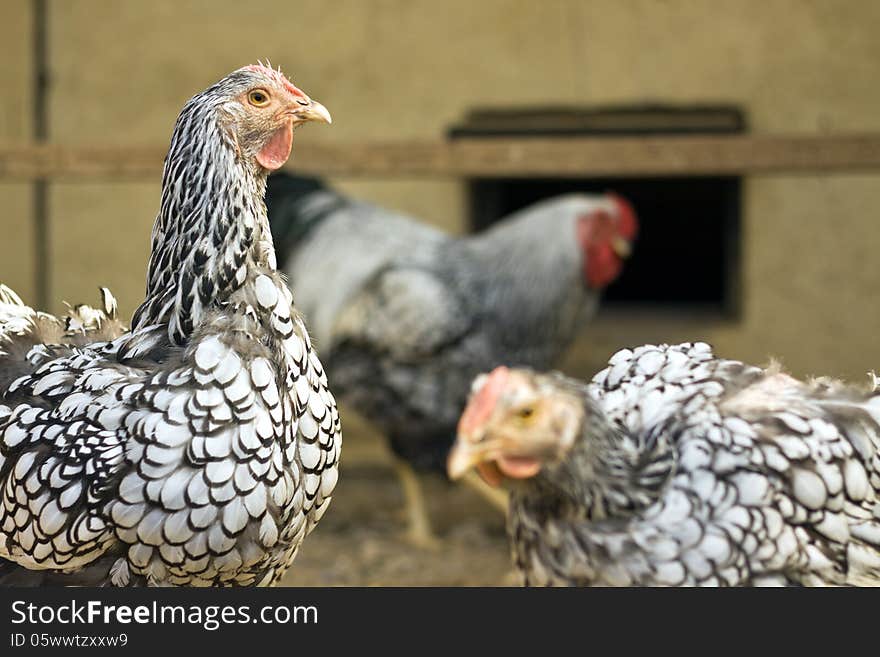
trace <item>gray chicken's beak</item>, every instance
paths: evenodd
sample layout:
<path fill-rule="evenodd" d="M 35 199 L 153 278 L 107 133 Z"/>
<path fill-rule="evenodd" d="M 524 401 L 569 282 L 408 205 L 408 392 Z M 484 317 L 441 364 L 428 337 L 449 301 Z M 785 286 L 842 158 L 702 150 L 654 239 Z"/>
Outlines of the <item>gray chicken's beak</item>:
<path fill-rule="evenodd" d="M 320 103 L 311 99 L 309 104 L 295 110 L 293 114 L 297 122 L 315 121 L 328 124 L 332 124 L 332 119 L 328 110 Z"/>
<path fill-rule="evenodd" d="M 632 246 L 627 240 L 619 236 L 615 236 L 611 241 L 611 246 L 616 255 L 622 259 L 626 259 L 629 258 L 632 252 Z"/>

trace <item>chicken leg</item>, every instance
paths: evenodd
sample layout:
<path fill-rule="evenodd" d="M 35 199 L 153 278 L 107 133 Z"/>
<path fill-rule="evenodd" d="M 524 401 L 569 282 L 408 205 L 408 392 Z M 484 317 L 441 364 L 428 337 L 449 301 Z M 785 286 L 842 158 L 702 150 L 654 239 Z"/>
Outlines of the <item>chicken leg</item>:
<path fill-rule="evenodd" d="M 415 546 L 422 549 L 437 550 L 442 545 L 433 532 L 422 485 L 417 474 L 410 464 L 399 458 L 395 457 L 393 462 L 395 471 L 400 481 L 403 490 L 407 528 L 405 535 L 405 540 Z"/>
<path fill-rule="evenodd" d="M 433 550 L 439 549 L 441 543 L 433 530 L 424 493 L 424 488 L 417 472 L 404 460 L 395 457 L 393 461 L 395 471 L 403 489 L 407 529 L 404 535 L 406 541 L 418 548 Z M 462 478 L 462 482 L 505 516 L 508 508 L 508 496 L 506 492 L 493 488 L 472 471 Z"/>

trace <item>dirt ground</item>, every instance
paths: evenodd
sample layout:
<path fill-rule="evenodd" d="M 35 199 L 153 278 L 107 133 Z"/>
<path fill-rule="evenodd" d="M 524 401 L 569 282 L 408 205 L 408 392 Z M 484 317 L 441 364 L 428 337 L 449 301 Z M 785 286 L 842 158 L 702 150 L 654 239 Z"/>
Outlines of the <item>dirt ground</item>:
<path fill-rule="evenodd" d="M 416 549 L 404 540 L 403 495 L 383 440 L 355 415 L 343 411 L 343 448 L 339 482 L 330 507 L 316 529 L 306 540 L 295 562 L 282 582 L 285 586 L 495 586 L 514 585 L 518 582 L 512 570 L 502 514 L 465 486 L 451 484 L 438 476 L 423 477 L 434 527 L 440 541 L 439 550 Z"/>

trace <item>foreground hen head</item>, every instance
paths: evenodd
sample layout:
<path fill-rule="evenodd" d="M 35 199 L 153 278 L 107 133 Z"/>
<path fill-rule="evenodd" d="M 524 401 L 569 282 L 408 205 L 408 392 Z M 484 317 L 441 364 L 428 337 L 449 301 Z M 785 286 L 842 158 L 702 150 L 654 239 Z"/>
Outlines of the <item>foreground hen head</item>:
<path fill-rule="evenodd" d="M 513 370 L 499 366 L 490 374 L 481 376 L 475 381 L 471 398 L 459 422 L 457 440 L 449 456 L 447 467 L 450 478 L 457 479 L 474 465 L 486 482 L 496 486 L 506 479 L 530 479 L 546 468 L 552 468 L 564 460 L 581 433 L 585 418 L 584 399 L 574 390 L 567 389 L 556 376 L 539 374 L 526 370 Z"/>
<path fill-rule="evenodd" d="M 577 224 L 577 239 L 583 254 L 583 274 L 585 283 L 591 288 L 601 290 L 617 278 L 623 267 L 623 260 L 630 256 L 632 244 L 638 232 L 638 221 L 632 205 L 624 198 L 615 194 L 607 194 L 607 207 L 601 207 L 581 217 Z"/>
<path fill-rule="evenodd" d="M 185 345 L 193 328 L 201 321 L 204 309 L 226 303 L 231 295 L 246 282 L 249 266 L 258 265 L 275 270 L 275 258 L 264 201 L 267 172 L 281 167 L 291 154 L 294 128 L 307 121 L 331 122 L 328 111 L 297 88 L 279 71 L 259 64 L 240 68 L 186 102 L 176 122 L 163 173 L 161 206 L 155 223 L 145 299 L 133 316 L 132 329 L 167 323 L 170 341 Z"/>
<path fill-rule="evenodd" d="M 191 115 L 207 111 L 219 126 L 228 145 L 249 165 L 270 171 L 280 168 L 290 156 L 295 128 L 307 121 L 331 122 L 330 114 L 322 104 L 309 98 L 279 71 L 258 63 L 238 69 L 189 101 L 181 114 L 177 127 Z M 200 139 L 202 135 L 186 133 L 183 138 Z"/>

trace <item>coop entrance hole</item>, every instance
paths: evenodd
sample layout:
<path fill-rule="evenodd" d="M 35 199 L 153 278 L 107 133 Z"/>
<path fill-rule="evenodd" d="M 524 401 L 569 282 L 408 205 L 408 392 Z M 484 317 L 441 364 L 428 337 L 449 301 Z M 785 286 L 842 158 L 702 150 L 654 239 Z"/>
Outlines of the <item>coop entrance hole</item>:
<path fill-rule="evenodd" d="M 602 193 L 611 190 L 626 197 L 636 209 L 640 224 L 640 234 L 633 254 L 619 279 L 608 288 L 604 296 L 606 306 L 711 311 L 735 318 L 739 312 L 741 233 L 741 181 L 740 177 L 649 177 L 594 179 L 527 179 L 481 178 L 468 180 L 470 227 L 480 231 L 508 214 L 545 198 L 573 192 Z M 626 108 L 575 110 L 479 110 L 471 113 L 466 121 L 450 130 L 451 138 L 580 135 L 713 134 L 743 132 L 745 123 L 741 111 L 735 108 L 656 108 Z"/>

